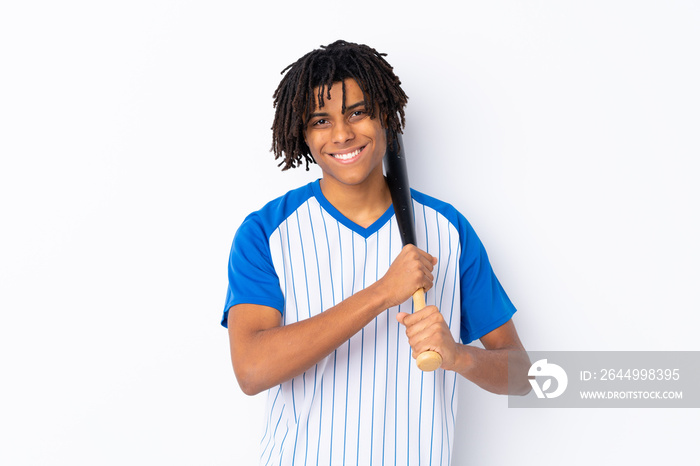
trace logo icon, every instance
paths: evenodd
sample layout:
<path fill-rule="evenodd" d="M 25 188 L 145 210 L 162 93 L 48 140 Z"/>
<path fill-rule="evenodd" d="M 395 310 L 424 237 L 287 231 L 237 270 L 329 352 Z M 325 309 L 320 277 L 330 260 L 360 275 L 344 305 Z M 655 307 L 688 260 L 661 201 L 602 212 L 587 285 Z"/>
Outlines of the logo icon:
<path fill-rule="evenodd" d="M 535 393 L 538 398 L 555 398 L 561 395 L 566 389 L 568 382 L 568 378 L 566 373 L 560 366 L 547 362 L 547 359 L 541 359 L 532 364 L 528 372 L 528 379 Z M 556 389 L 550 392 L 548 391 L 551 387 L 553 378 L 557 382 Z M 538 384 L 537 377 L 546 378 L 541 386 Z"/>

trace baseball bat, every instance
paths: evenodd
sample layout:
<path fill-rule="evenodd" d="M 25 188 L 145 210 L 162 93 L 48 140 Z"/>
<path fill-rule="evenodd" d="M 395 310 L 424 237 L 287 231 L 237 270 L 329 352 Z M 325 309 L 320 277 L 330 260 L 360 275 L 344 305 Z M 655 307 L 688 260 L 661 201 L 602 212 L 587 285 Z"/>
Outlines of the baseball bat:
<path fill-rule="evenodd" d="M 403 245 L 416 244 L 416 240 L 413 208 L 405 159 L 404 145 L 400 133 L 395 133 L 391 143 L 387 132 L 387 150 L 384 160 L 386 176 L 391 195 L 397 222 Z M 435 371 L 442 363 L 442 358 L 440 354 L 434 351 L 425 351 L 416 358 L 417 367 L 424 371 Z M 426 306 L 424 289 L 417 289 L 413 296 L 414 307 L 417 312 Z"/>

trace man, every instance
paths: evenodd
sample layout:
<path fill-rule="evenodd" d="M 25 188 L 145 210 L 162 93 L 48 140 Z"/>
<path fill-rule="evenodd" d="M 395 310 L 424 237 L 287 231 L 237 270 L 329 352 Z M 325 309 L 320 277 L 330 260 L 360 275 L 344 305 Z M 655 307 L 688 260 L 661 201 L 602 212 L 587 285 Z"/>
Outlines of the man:
<path fill-rule="evenodd" d="M 393 70 L 380 53 L 367 46 L 339 41 L 309 53 L 290 66 L 274 95 L 273 151 L 285 169 L 316 162 L 323 172 L 322 179 L 292 191 L 247 217 L 234 238 L 229 265 L 229 285 L 222 323 L 229 328 L 233 368 L 243 392 L 252 395 L 267 390 L 266 428 L 262 441 L 261 464 L 450 464 L 454 436 L 457 373 L 491 392 L 507 393 L 507 351 L 523 349 L 511 319 L 515 310 L 492 271 L 484 248 L 466 219 L 450 205 L 413 191 L 418 245 L 402 247 L 382 166 L 388 134 L 402 130 L 407 99 Z M 438 351 L 444 362 L 436 372 L 420 372 L 412 359 L 426 350 Z M 413 313 L 411 295 L 420 288 L 426 289 L 427 308 Z M 479 338 L 485 349 L 465 345 Z"/>

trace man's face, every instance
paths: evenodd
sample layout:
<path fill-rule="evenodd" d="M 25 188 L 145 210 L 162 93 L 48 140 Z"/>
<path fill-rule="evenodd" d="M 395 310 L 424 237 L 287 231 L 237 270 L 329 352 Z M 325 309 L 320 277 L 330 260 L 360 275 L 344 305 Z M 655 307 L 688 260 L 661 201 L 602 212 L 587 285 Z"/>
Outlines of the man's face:
<path fill-rule="evenodd" d="M 346 111 L 342 113 L 343 94 L 341 82 L 336 83 L 331 87 L 330 98 L 325 100 L 323 107 L 314 109 L 310 115 L 304 131 L 305 140 L 314 159 L 322 169 L 325 183 L 360 186 L 369 179 L 383 177 L 382 160 L 386 150 L 386 135 L 379 118 L 369 118 L 361 89 L 354 79 L 345 79 L 345 93 Z"/>

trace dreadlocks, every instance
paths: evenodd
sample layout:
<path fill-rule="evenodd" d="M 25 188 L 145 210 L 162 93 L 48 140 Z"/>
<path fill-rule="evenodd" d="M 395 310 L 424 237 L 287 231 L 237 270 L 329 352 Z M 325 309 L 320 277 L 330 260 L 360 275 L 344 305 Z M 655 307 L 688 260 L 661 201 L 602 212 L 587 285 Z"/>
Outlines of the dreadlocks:
<path fill-rule="evenodd" d="M 286 73 L 273 95 L 275 111 L 275 116 L 272 128 L 273 134 L 272 150 L 276 159 L 283 158 L 279 165 L 284 170 L 300 166 L 304 158 L 307 171 L 310 163 L 315 163 L 304 140 L 304 129 L 308 115 L 317 107 L 324 107 L 324 99 L 329 99 L 332 85 L 350 78 L 354 79 L 362 90 L 368 113 L 371 118 L 380 117 L 389 133 L 388 145 L 392 143 L 392 134 L 400 132 L 405 124 L 404 108 L 408 98 L 402 89 L 400 80 L 394 73 L 391 65 L 383 58 L 387 54 L 381 53 L 368 46 L 339 40 L 333 43 L 310 52 L 283 70 L 281 74 Z M 345 88 L 343 84 L 343 95 L 342 112 L 345 113 Z M 374 115 L 378 107 L 380 115 Z"/>

